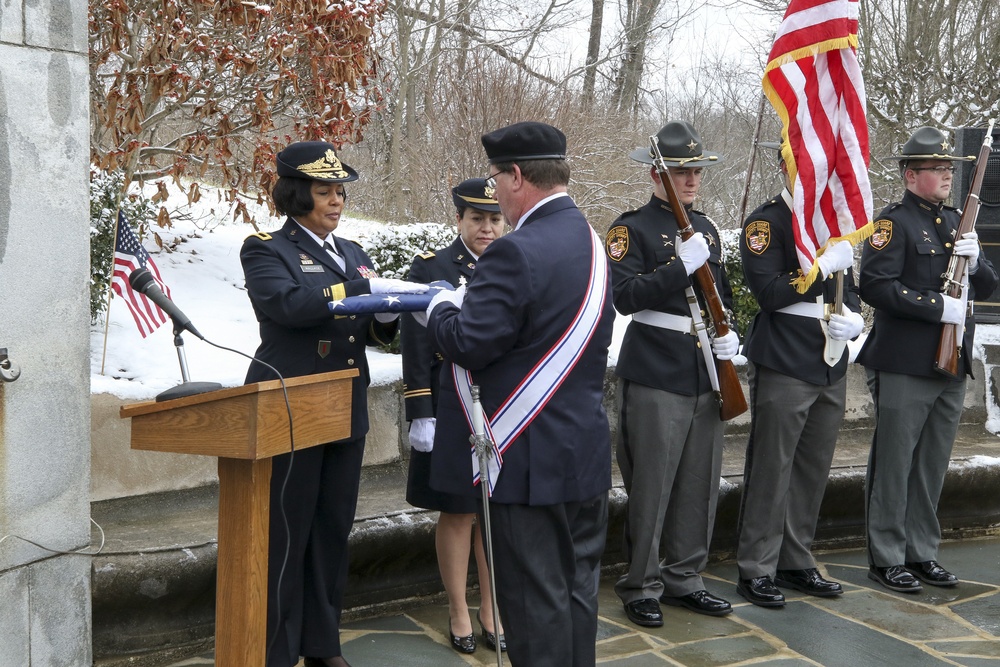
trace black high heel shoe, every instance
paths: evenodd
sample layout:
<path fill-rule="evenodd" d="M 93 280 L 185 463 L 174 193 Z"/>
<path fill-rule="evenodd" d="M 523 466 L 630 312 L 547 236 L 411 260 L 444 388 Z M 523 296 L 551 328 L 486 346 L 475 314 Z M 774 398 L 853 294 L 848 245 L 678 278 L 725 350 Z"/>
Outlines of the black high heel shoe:
<path fill-rule="evenodd" d="M 505 636 L 501 633 L 498 638 L 495 633 L 487 631 L 483 625 L 479 610 L 477 610 L 477 620 L 481 628 L 483 639 L 487 646 L 489 648 L 494 651 L 498 651 L 498 643 L 500 652 L 506 652 L 507 648 L 506 645 Z"/>
<path fill-rule="evenodd" d="M 456 651 L 467 654 L 475 652 L 477 645 L 475 633 L 471 633 L 466 636 L 456 636 L 452 631 L 449 619 L 449 634 L 452 646 Z"/>

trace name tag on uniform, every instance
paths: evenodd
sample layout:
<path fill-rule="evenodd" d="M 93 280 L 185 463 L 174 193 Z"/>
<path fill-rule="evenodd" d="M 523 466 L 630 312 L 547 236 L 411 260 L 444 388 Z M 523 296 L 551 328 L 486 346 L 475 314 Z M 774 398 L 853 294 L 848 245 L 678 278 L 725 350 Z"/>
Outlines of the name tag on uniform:
<path fill-rule="evenodd" d="M 325 270 L 323 266 L 318 264 L 314 264 L 306 265 L 304 264 L 299 266 L 303 272 L 310 273 L 323 273 Z"/>

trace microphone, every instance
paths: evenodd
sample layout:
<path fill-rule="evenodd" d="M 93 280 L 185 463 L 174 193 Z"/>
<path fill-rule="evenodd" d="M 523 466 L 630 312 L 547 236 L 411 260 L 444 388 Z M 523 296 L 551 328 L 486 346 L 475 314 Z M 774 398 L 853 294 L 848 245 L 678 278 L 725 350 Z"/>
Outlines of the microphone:
<path fill-rule="evenodd" d="M 186 329 L 199 338 L 205 340 L 198 330 L 194 327 L 190 320 L 162 291 L 156 283 L 154 277 L 148 269 L 140 268 L 133 271 L 129 277 L 129 283 L 133 290 L 141 292 L 151 300 L 160 308 L 169 315 L 178 329 Z"/>

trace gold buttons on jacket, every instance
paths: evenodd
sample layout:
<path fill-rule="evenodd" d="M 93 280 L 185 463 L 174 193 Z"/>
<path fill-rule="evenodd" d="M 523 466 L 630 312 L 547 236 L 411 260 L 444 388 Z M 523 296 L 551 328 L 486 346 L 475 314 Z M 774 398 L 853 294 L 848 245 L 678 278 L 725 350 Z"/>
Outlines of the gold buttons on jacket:
<path fill-rule="evenodd" d="M 348 360 L 347 358 L 347 363 L 349 366 L 353 366 L 355 362 L 353 358 L 349 358 Z"/>
<path fill-rule="evenodd" d="M 350 343 L 354 343 L 356 339 L 355 336 L 351 335 L 348 339 Z"/>

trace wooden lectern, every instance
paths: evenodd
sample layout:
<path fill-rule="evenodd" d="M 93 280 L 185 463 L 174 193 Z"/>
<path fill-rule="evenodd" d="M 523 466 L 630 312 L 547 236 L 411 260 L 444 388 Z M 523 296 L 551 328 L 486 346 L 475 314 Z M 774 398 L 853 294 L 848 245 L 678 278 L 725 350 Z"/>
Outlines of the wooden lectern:
<path fill-rule="evenodd" d="M 120 407 L 120 417 L 131 418 L 131 445 L 132 449 L 218 457 L 219 485 L 218 561 L 216 611 L 216 667 L 265 667 L 269 505 L 269 491 L 272 456 L 290 451 L 288 416 L 280 382 L 276 380 L 236 387 L 160 402 L 147 402 Z M 286 379 L 286 385 L 294 423 L 294 443 L 296 450 L 350 437 L 352 378 L 359 374 L 355 369 Z"/>

